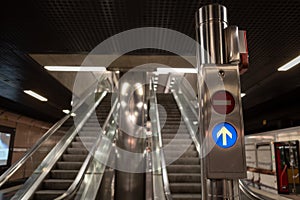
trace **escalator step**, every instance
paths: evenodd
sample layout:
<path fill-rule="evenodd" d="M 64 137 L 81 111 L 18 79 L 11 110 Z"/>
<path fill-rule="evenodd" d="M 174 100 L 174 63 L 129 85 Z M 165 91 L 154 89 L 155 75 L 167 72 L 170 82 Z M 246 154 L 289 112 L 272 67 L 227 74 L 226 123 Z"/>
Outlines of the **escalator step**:
<path fill-rule="evenodd" d="M 188 134 L 175 134 L 165 133 L 167 134 L 163 134 L 162 137 L 164 139 L 173 139 L 176 135 L 176 140 L 177 138 L 180 139 L 190 139 L 190 135 Z"/>
<path fill-rule="evenodd" d="M 56 164 L 58 169 L 67 170 L 79 170 L 81 167 L 83 163 L 81 162 L 57 162 L 57 164 Z"/>
<path fill-rule="evenodd" d="M 172 196 L 173 200 L 200 200 L 201 198 L 201 194 L 173 194 Z"/>
<path fill-rule="evenodd" d="M 168 168 L 167 169 L 168 173 L 200 173 L 200 166 L 196 165 L 170 165 L 166 167 Z"/>
<path fill-rule="evenodd" d="M 95 143 L 89 142 L 83 142 L 85 143 L 79 142 L 72 142 L 71 146 L 73 147 L 71 148 L 78 148 L 91 149 L 94 144 Z"/>
<path fill-rule="evenodd" d="M 79 171 L 80 170 L 51 170 L 51 178 L 56 179 L 75 179 Z"/>
<path fill-rule="evenodd" d="M 189 182 L 200 183 L 201 179 L 201 174 L 199 173 L 170 173 L 169 172 L 168 177 L 170 183 L 181 182 Z"/>
<path fill-rule="evenodd" d="M 39 190 L 41 191 L 36 191 L 35 194 L 34 199 L 41 200 L 52 200 L 61 195 L 66 191 L 62 190 Z"/>
<path fill-rule="evenodd" d="M 175 144 L 177 145 L 170 144 L 166 145 L 168 146 L 164 146 L 164 151 L 178 151 L 184 149 L 186 149 L 186 151 L 196 151 L 196 148 L 194 144 Z"/>
<path fill-rule="evenodd" d="M 201 184 L 199 183 L 170 183 L 170 186 L 171 194 L 180 193 L 201 193 Z"/>
<path fill-rule="evenodd" d="M 179 139 L 175 138 L 177 139 L 163 139 L 163 144 L 169 144 L 167 143 L 178 144 L 191 144 L 192 142 L 192 141 L 190 138 L 186 139 Z"/>
<path fill-rule="evenodd" d="M 199 165 L 200 163 L 200 159 L 196 157 L 194 158 L 184 157 L 182 157 L 176 160 L 177 161 L 172 162 L 172 165 L 184 165 L 182 164 L 187 165 Z M 167 161 L 169 160 L 167 159 L 166 159 Z"/>
<path fill-rule="evenodd" d="M 43 181 L 43 185 L 45 189 L 54 190 L 67 190 L 73 182 L 75 180 L 59 179 L 47 179 Z"/>
<path fill-rule="evenodd" d="M 68 154 L 64 154 L 62 158 L 62 161 L 77 162 L 83 162 L 86 158 L 88 156 L 84 155 Z"/>
<path fill-rule="evenodd" d="M 68 148 L 67 151 L 68 154 L 77 154 L 86 155 L 88 152 L 88 150 L 84 148 L 85 149 L 79 148 Z"/>
<path fill-rule="evenodd" d="M 191 157 L 197 157 L 198 155 L 197 151 L 192 151 L 194 150 L 185 151 L 183 154 L 183 151 L 176 151 L 178 150 L 174 151 L 176 150 L 170 151 L 166 150 L 165 149 L 164 154 L 167 160 L 169 158 L 174 158 L 174 157 L 178 158 Z"/>

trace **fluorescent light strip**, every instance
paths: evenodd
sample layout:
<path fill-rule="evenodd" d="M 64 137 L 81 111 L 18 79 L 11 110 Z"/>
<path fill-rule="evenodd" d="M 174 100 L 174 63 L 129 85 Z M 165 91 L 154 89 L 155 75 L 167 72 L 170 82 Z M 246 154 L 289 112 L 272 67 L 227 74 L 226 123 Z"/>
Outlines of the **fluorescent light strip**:
<path fill-rule="evenodd" d="M 247 95 L 246 94 L 246 93 L 241 93 L 241 98 Z"/>
<path fill-rule="evenodd" d="M 48 70 L 49 71 L 57 71 L 74 72 L 102 72 L 106 71 L 106 69 L 105 67 L 97 66 L 45 66 L 44 68 Z"/>
<path fill-rule="evenodd" d="M 44 102 L 48 101 L 48 99 L 30 90 L 24 90 L 24 94 L 25 93 L 39 100 Z"/>
<path fill-rule="evenodd" d="M 160 74 L 176 73 L 197 73 L 197 70 L 194 68 L 157 68 L 157 73 Z"/>
<path fill-rule="evenodd" d="M 289 62 L 279 68 L 278 67 L 278 71 L 286 71 L 292 68 L 300 63 L 300 54 L 299 56 L 295 58 Z"/>

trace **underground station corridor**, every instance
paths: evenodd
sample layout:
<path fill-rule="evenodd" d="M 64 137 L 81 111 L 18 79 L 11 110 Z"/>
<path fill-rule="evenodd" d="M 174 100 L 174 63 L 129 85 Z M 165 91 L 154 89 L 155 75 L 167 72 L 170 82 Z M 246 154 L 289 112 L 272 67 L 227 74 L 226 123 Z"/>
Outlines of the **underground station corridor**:
<path fill-rule="evenodd" d="M 182 200 L 300 200 L 299 152 L 300 130 L 300 0 L 245 1 L 237 0 L 192 0 L 188 1 L 172 0 L 35 0 L 20 1 L 1 1 L 0 60 L 0 200 Z"/>

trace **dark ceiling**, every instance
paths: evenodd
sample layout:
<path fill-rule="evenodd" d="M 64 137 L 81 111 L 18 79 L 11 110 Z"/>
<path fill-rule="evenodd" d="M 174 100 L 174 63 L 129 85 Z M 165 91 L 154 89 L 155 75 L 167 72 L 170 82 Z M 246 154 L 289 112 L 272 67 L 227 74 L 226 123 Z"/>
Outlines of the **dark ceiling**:
<path fill-rule="evenodd" d="M 242 90 L 248 94 L 243 98 L 245 126 L 247 133 L 298 125 L 300 120 L 300 107 L 298 103 L 300 86 L 299 69 L 294 69 L 287 72 L 277 72 L 277 68 L 300 54 L 300 0 L 229 0 L 225 1 L 173 0 L 49 0 L 38 0 L 16 1 L 1 1 L 1 28 L 0 32 L 1 42 L 1 54 L 0 61 L 1 73 L 0 86 L 3 102 L 9 100 L 8 107 L 26 111 L 31 109 L 35 104 L 21 94 L 20 89 L 29 84 L 35 85 L 42 92 L 47 91 L 52 98 L 52 105 L 46 105 L 39 103 L 41 107 L 34 109 L 34 117 L 44 117 L 50 116 L 53 121 L 61 108 L 66 106 L 71 94 L 51 77 L 36 63 L 28 57 L 28 53 L 87 53 L 102 41 L 115 34 L 129 29 L 148 26 L 174 29 L 194 38 L 195 32 L 194 15 L 198 8 L 208 3 L 220 3 L 227 6 L 230 24 L 238 25 L 242 29 L 247 30 L 250 59 L 250 69 L 241 77 Z M 147 50 L 142 54 L 157 54 L 161 51 Z M 267 122 L 264 126 L 262 120 Z"/>

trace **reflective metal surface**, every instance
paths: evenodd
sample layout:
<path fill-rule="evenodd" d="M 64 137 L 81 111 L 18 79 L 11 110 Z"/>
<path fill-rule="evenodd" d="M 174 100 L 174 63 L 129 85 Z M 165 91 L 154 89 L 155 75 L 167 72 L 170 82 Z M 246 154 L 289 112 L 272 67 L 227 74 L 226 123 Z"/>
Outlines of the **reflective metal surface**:
<path fill-rule="evenodd" d="M 66 115 L 60 120 L 51 127 L 38 141 L 34 144 L 30 150 L 28 150 L 22 158 L 16 162 L 7 170 L 0 176 L 0 187 L 8 181 L 26 162 L 28 159 L 32 157 L 45 142 L 62 126 L 66 120 L 70 118 L 71 114 L 71 113 Z M 85 97 L 79 100 L 78 101 L 74 107 L 73 112 L 76 112 L 79 107 L 83 104 L 84 104 L 87 98 L 89 98 L 94 91 L 95 84 L 94 83 L 93 88 L 89 88 L 85 93 Z M 106 94 L 105 92 L 104 95 Z"/>
<path fill-rule="evenodd" d="M 95 104 L 91 106 L 87 113 L 80 113 L 83 115 L 77 117 L 82 117 L 81 121 L 77 126 L 75 130 L 68 131 L 65 135 L 46 157 L 35 171 L 33 175 L 28 179 L 20 190 L 14 195 L 12 199 L 29 199 L 34 193 L 38 187 L 53 167 L 69 145 L 88 119 L 95 109 L 99 104 L 106 94 L 106 92 L 103 92 L 95 103 Z"/>
<path fill-rule="evenodd" d="M 153 191 L 154 199 L 161 200 L 167 199 L 168 200 L 172 200 L 166 168 L 165 158 L 164 154 L 162 150 L 163 145 L 162 142 L 161 130 L 159 118 L 159 113 L 158 109 L 157 104 L 156 94 L 154 90 L 151 90 L 152 92 L 150 100 L 150 108 L 149 113 L 150 111 L 151 125 L 153 142 L 152 144 L 153 156 L 152 161 L 153 159 Z M 151 81 L 152 84 L 155 81 Z"/>
<path fill-rule="evenodd" d="M 144 119 L 145 112 L 144 107 L 144 101 L 145 91 L 144 84 L 146 81 L 146 72 L 140 71 L 129 71 L 120 78 L 119 83 L 119 99 L 120 103 L 119 120 L 119 130 L 116 143 L 118 149 L 117 151 L 125 151 L 125 153 L 121 152 L 117 152 L 116 161 L 118 170 L 116 170 L 116 189 L 115 198 L 120 199 L 129 200 L 134 199 L 141 200 L 145 198 L 145 174 L 144 174 L 146 167 L 146 155 L 145 151 L 146 145 L 145 141 L 146 137 L 146 132 L 144 124 L 145 120 Z"/>
<path fill-rule="evenodd" d="M 199 139 L 197 133 L 198 124 L 196 124 L 192 123 L 194 119 L 198 119 L 198 117 L 196 113 L 197 107 L 194 106 L 192 102 L 194 101 L 193 98 L 189 98 L 188 91 L 185 86 L 186 85 L 184 82 L 180 81 L 180 78 L 176 78 L 175 80 L 177 87 L 181 87 L 183 89 L 180 89 L 181 93 L 177 92 L 179 89 L 173 91 L 173 94 L 176 101 L 179 107 L 181 107 L 184 109 L 181 109 L 181 113 L 184 119 L 188 119 L 189 120 L 185 120 L 185 122 L 190 133 L 199 155 L 200 155 L 200 144 Z M 232 187 L 229 191 L 228 189 L 228 194 L 223 194 L 220 198 L 224 196 L 230 196 L 234 195 L 230 192 L 235 190 L 235 192 L 237 195 L 238 191 L 237 190 L 239 186 L 239 188 L 241 191 L 241 199 L 244 200 L 265 200 L 270 198 L 260 196 L 251 190 L 243 180 L 239 180 L 238 183 L 238 187 L 237 186 L 237 181 L 234 186 L 233 184 L 235 183 L 231 182 L 227 183 L 226 182 L 220 187 Z M 214 190 L 218 189 L 217 183 L 218 184 L 222 183 L 221 182 L 221 181 L 217 182 L 212 182 L 209 189 L 211 190 L 210 193 L 218 193 L 213 191 Z M 194 109 L 193 114 L 194 112 L 195 116 L 188 116 L 186 110 L 187 109 Z M 219 193 L 222 192 L 224 191 L 220 191 Z"/>
<path fill-rule="evenodd" d="M 205 49 L 201 49 L 200 58 L 200 62 L 203 64 L 213 63 L 217 63 L 221 64 L 225 62 L 226 58 L 225 53 L 226 52 L 224 32 L 223 30 L 227 27 L 227 8 L 219 4 L 210 4 L 199 9 L 199 26 L 199 33 L 200 45 Z"/>
<path fill-rule="evenodd" d="M 235 64 L 239 64 L 240 60 L 240 49 L 239 34 L 239 30 L 237 26 L 228 26 L 225 30 L 226 48 L 226 63 Z"/>
<path fill-rule="evenodd" d="M 248 198 L 250 200 L 266 200 L 269 198 L 263 197 L 262 197 L 252 191 L 251 190 L 243 180 L 239 180 L 239 186 L 240 190 L 244 193 L 242 194 L 246 196 L 242 199 L 245 200 L 243 199 L 247 200 L 244 198 Z"/>
<path fill-rule="evenodd" d="M 111 147 L 112 142 L 111 139 L 106 138 L 106 134 L 107 129 L 109 123 L 112 123 L 113 119 L 113 114 L 116 110 L 118 101 L 118 99 L 116 99 L 103 125 L 102 129 L 106 133 L 101 133 L 96 141 L 82 165 L 74 181 L 65 193 L 55 199 L 55 200 L 70 199 L 71 199 L 73 194 L 75 194 L 76 191 L 79 187 L 84 178 L 84 176 L 89 166 L 89 165 L 93 158 L 95 158 L 102 161 L 105 160 L 107 161 Z M 107 163 L 102 163 L 103 167 L 102 168 L 103 170 L 97 172 L 103 174 L 106 164 Z M 107 156 L 103 159 L 96 156 L 101 154 L 102 156 Z M 98 190 L 94 190 L 94 193 L 98 194 L 97 193 Z M 106 150 L 105 147 L 110 147 Z M 93 199 L 90 196 L 89 199 Z M 105 142 L 106 139 L 109 141 Z M 101 179 L 99 181 L 101 184 Z M 114 133 L 113 136 L 114 138 Z"/>
<path fill-rule="evenodd" d="M 216 76 L 207 77 L 206 70 L 204 65 L 214 64 L 222 64 L 226 63 L 226 43 L 224 30 L 227 26 L 227 11 L 224 6 L 217 4 L 210 4 L 199 9 L 199 20 L 195 20 L 199 23 L 199 34 L 197 37 L 200 43 L 204 48 L 199 50 L 199 61 L 198 65 L 199 75 L 198 89 L 200 110 L 199 111 L 199 136 L 201 144 L 207 144 L 203 141 L 209 141 L 208 145 L 203 146 L 201 154 L 203 158 L 201 160 L 201 171 L 202 193 L 202 200 L 211 199 L 239 199 L 239 194 L 237 189 L 237 180 L 228 181 L 220 179 L 208 179 L 211 178 L 215 178 L 211 168 L 217 169 L 217 166 L 223 166 L 216 163 L 220 160 L 212 156 L 211 155 L 211 149 L 216 151 L 216 148 L 211 147 L 212 143 L 210 143 L 210 134 L 211 129 L 210 124 L 214 124 L 209 120 L 217 117 L 212 117 L 212 112 L 210 106 L 209 108 L 211 96 L 215 91 L 215 89 L 224 90 L 224 83 L 220 85 L 221 88 L 214 86 L 219 86 L 219 84 L 214 82 L 214 81 L 218 82 L 220 77 Z M 236 94 L 240 93 L 239 77 L 231 83 L 234 89 L 236 85 L 238 90 Z M 206 156 L 207 155 L 212 157 L 211 159 Z M 210 162 L 214 162 L 210 166 Z M 238 95 L 238 100 L 241 100 Z M 214 155 L 218 155 L 216 152 Z M 221 170 L 219 174 L 222 174 Z M 241 104 L 235 105 L 240 106 Z M 197 29 L 196 33 L 198 33 Z M 229 85 L 230 89 L 231 85 Z M 213 89 L 213 91 L 209 90 Z"/>
<path fill-rule="evenodd" d="M 113 145 L 114 145 L 113 141 L 115 137 L 116 131 L 116 125 L 115 121 L 117 116 L 113 114 L 117 112 L 118 105 L 118 99 L 116 99 L 106 120 L 103 126 L 104 133 L 99 143 L 95 145 L 94 155 L 90 160 L 88 168 L 82 178 L 82 183 L 79 190 L 76 195 L 75 199 L 87 199 L 91 200 L 96 198 L 98 194 L 100 186 L 102 183 L 102 179 L 104 175 L 107 162 L 111 153 L 111 152 L 115 150 Z M 104 196 L 110 196 L 110 194 L 104 194 Z"/>

